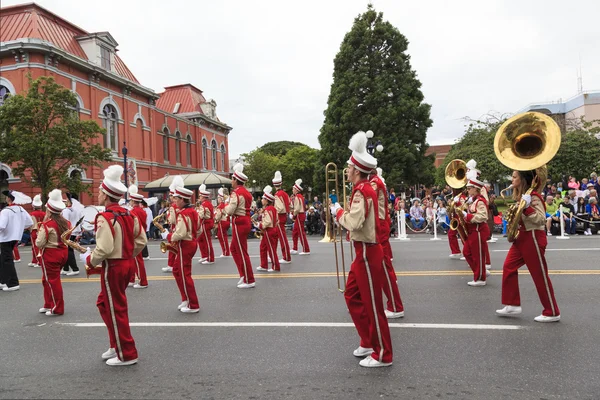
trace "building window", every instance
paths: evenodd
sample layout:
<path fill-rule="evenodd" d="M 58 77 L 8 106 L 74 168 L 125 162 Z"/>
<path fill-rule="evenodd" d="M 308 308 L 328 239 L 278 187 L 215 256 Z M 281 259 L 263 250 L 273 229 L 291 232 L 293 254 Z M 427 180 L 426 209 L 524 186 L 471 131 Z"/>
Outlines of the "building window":
<path fill-rule="evenodd" d="M 191 154 L 191 145 L 192 139 L 190 135 L 187 136 L 186 147 L 186 157 L 187 165 L 190 166 L 192 165 Z"/>
<path fill-rule="evenodd" d="M 226 154 L 225 147 L 222 143 L 221 148 L 221 154 L 222 166 L 221 171 L 225 172 L 225 164 Z"/>
<path fill-rule="evenodd" d="M 207 169 L 207 149 L 208 145 L 206 140 L 204 137 L 202 140 L 202 149 L 203 165 L 203 169 Z"/>
<path fill-rule="evenodd" d="M 0 202 L 5 203 L 6 203 L 6 196 L 2 194 L 2 192 L 8 190 L 9 186 L 8 182 L 9 176 L 7 172 L 3 169 L 1 170 L 0 171 Z"/>
<path fill-rule="evenodd" d="M 163 151 L 165 163 L 169 161 L 169 144 L 168 140 L 169 136 L 169 132 L 167 128 L 165 127 L 163 131 L 164 136 L 163 137 Z"/>
<path fill-rule="evenodd" d="M 212 154 L 212 164 L 211 166 L 213 170 L 217 170 L 217 153 L 218 149 L 216 141 L 215 142 L 214 138 L 211 144 Z"/>
<path fill-rule="evenodd" d="M 117 113 L 113 105 L 108 104 L 103 107 L 104 123 L 104 127 L 106 131 L 104 138 L 104 144 L 105 148 L 109 148 L 112 150 L 117 151 L 118 141 Z"/>
<path fill-rule="evenodd" d="M 101 67 L 105 69 L 110 71 L 111 69 L 111 57 L 110 50 L 104 47 L 100 46 L 101 63 Z"/>
<path fill-rule="evenodd" d="M 2 85 L 0 85 L 0 105 L 1 107 L 4 103 L 4 102 L 11 94 L 8 88 Z"/>
<path fill-rule="evenodd" d="M 180 132 L 176 132 L 176 136 L 175 141 L 176 162 L 177 164 L 181 164 L 181 153 L 180 149 L 181 143 L 181 134 Z"/>

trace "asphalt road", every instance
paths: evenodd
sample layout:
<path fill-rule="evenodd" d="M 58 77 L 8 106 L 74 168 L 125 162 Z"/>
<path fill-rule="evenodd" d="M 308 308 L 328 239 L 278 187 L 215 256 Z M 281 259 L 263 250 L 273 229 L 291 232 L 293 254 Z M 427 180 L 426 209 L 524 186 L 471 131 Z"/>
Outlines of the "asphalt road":
<path fill-rule="evenodd" d="M 429 241 L 430 235 L 413 235 L 411 242 L 392 241 L 401 294 L 406 308 L 406 318 L 393 321 L 394 364 L 391 368 L 365 369 L 351 353 L 359 345 L 357 336 L 336 283 L 333 247 L 310 238 L 312 254 L 297 257 L 278 274 L 257 273 L 257 288 L 249 290 L 236 289 L 237 271 L 231 259 L 220 259 L 210 267 L 194 263 L 195 282 L 201 305 L 200 314 L 178 313 L 179 294 L 172 276 L 159 270 L 167 263 L 156 242 L 150 242 L 151 260 L 146 262 L 151 287 L 144 290 L 128 289 L 130 317 L 139 353 L 138 365 L 111 369 L 99 357 L 108 348 L 108 336 L 95 306 L 100 282 L 80 276 L 63 278 L 66 308 L 64 316 L 48 317 L 37 312 L 42 305 L 41 270 L 27 267 L 31 249 L 22 249 L 23 262 L 17 265 L 22 289 L 16 292 L 0 292 L 0 398 L 192 398 L 357 399 L 392 398 L 415 399 L 439 398 L 458 399 L 600 399 L 600 346 L 599 269 L 600 237 L 577 237 L 562 241 L 550 237 L 547 257 L 562 319 L 560 323 L 540 324 L 532 321 L 542 310 L 532 282 L 524 267 L 520 278 L 523 314 L 515 318 L 498 318 L 493 311 L 500 307 L 501 267 L 509 245 L 503 240 L 490 245 L 493 269 L 486 288 L 470 288 L 466 284 L 472 277 L 465 261 L 449 260 L 447 240 Z M 258 241 L 250 241 L 250 256 L 258 256 Z M 253 267 L 258 266 L 258 257 L 252 257 Z"/>

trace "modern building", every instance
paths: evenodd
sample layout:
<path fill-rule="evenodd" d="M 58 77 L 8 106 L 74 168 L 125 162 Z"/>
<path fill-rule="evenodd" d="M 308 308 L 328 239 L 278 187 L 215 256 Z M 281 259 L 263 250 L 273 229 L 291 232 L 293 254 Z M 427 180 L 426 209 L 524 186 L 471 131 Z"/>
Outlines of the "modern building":
<path fill-rule="evenodd" d="M 26 93 L 29 73 L 35 79 L 41 76 L 50 76 L 77 95 L 79 116 L 83 120 L 94 119 L 107 133 L 97 140 L 112 151 L 114 163 L 123 163 L 122 147 L 126 142 L 129 183 L 135 182 L 143 189 L 146 184 L 169 175 L 211 172 L 227 177 L 229 173 L 228 146 L 228 135 L 232 128 L 217 118 L 215 101 L 204 97 L 203 91 L 190 84 L 171 86 L 158 94 L 141 83 L 118 55 L 118 43 L 109 32 L 88 32 L 37 4 L 27 4 L 0 8 L 0 106 L 8 95 Z M 70 166 L 64 174 L 80 174 L 82 181 L 90 184 L 95 199 L 104 168 L 90 168 L 83 166 Z M 10 165 L 2 163 L 0 167 L 0 190 L 10 188 L 34 195 L 37 189 L 28 187 L 12 174 Z M 94 201 L 87 195 L 83 195 L 83 202 L 89 204 Z"/>

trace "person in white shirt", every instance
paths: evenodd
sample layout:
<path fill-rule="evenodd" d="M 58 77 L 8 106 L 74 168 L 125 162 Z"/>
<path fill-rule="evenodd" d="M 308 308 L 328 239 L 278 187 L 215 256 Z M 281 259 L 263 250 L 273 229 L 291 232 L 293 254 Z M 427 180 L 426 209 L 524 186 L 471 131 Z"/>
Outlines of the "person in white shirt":
<path fill-rule="evenodd" d="M 77 196 L 67 193 L 66 207 L 61 214 L 67 221 L 69 221 L 72 227 L 76 226 L 83 215 L 83 205 L 77 200 Z M 61 274 L 69 276 L 77 275 L 80 273 L 73 248 L 69 247 L 68 252 L 68 261 L 63 267 Z M 75 241 L 81 236 L 81 226 L 77 226 L 70 235 L 70 240 Z"/>
<path fill-rule="evenodd" d="M 0 288 L 4 291 L 14 291 L 20 289 L 18 277 L 14 264 L 13 251 L 14 246 L 22 237 L 24 229 L 31 227 L 33 224 L 31 217 L 21 206 L 14 204 L 15 197 L 20 192 L 10 191 L 4 191 L 2 192 L 6 197 L 8 205 L 0 212 Z"/>

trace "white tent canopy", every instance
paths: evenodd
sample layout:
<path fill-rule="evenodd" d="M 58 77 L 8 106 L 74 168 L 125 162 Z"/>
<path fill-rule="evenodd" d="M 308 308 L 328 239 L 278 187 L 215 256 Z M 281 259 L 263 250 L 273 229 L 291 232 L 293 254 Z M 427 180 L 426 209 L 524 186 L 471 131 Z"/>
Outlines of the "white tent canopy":
<path fill-rule="evenodd" d="M 205 184 L 208 189 L 217 189 L 223 187 L 231 187 L 231 179 L 211 172 L 204 172 L 206 173 L 181 174 L 186 189 L 197 189 L 201 184 Z M 162 192 L 167 191 L 175 175 L 169 175 L 151 182 L 146 185 L 142 190 L 152 193 L 153 192 Z"/>

